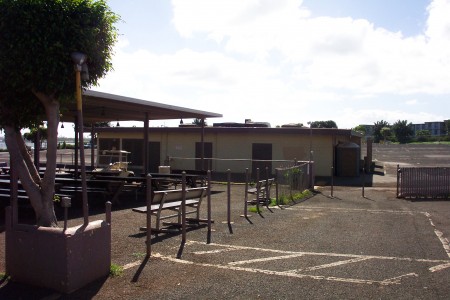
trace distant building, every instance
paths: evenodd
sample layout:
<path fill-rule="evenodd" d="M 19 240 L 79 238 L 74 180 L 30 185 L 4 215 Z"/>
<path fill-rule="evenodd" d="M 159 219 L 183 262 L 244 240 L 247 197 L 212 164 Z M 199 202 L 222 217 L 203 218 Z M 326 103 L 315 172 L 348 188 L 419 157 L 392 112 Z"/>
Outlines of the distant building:
<path fill-rule="evenodd" d="M 149 163 L 148 168 L 150 172 L 158 172 L 158 166 L 169 164 L 173 169 L 202 170 L 201 159 L 203 152 L 207 165 L 207 169 L 213 170 L 213 175 L 225 174 L 229 168 L 234 172 L 244 173 L 246 168 L 252 171 L 265 160 L 269 160 L 269 171 L 274 174 L 274 168 L 286 161 L 315 161 L 315 176 L 330 176 L 333 165 L 335 170 L 342 165 L 348 165 L 348 158 L 344 155 L 336 155 L 336 148 L 340 151 L 343 145 L 352 145 L 358 149 L 358 153 L 349 163 L 358 168 L 360 159 L 361 135 L 351 130 L 344 129 L 302 128 L 271 128 L 264 123 L 248 121 L 244 124 L 226 123 L 215 124 L 204 128 L 194 126 L 170 127 L 152 127 L 148 129 L 149 143 Z M 131 167 L 136 172 L 142 171 L 144 152 L 143 128 L 137 128 L 113 127 L 115 128 L 95 128 L 98 138 L 97 151 L 116 149 L 131 151 Z"/>
<path fill-rule="evenodd" d="M 432 136 L 438 136 L 445 135 L 446 133 L 445 121 L 437 121 L 435 122 L 426 122 L 422 124 L 413 124 L 414 135 L 417 135 L 417 132 L 423 130 L 427 130 L 430 134 Z"/>
<path fill-rule="evenodd" d="M 446 124 L 445 126 L 446 121 L 436 121 L 434 122 L 427 122 L 420 124 L 412 124 L 414 133 L 414 136 L 416 136 L 418 131 L 425 130 L 429 131 L 431 136 L 439 136 L 447 134 L 446 130 Z M 364 126 L 365 130 L 365 136 L 368 137 L 373 136 L 375 126 L 373 125 L 369 125 L 363 124 L 359 126 Z M 447 122 L 449 121 L 448 119 Z"/>

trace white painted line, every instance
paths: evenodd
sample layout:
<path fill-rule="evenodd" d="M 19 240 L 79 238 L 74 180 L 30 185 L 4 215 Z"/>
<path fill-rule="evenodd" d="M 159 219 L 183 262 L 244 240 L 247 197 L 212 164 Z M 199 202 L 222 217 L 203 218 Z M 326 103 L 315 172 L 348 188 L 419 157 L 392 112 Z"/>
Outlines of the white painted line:
<path fill-rule="evenodd" d="M 123 266 L 124 271 L 125 270 L 138 266 L 142 264 L 142 261 L 134 261 L 136 262 L 129 263 Z"/>
<path fill-rule="evenodd" d="M 309 279 L 331 281 L 343 282 L 347 283 L 368 284 L 370 285 L 375 284 L 385 285 L 400 284 L 400 280 L 395 280 L 389 279 L 386 281 L 366 280 L 362 279 L 346 278 L 331 277 L 302 274 L 291 273 L 251 268 L 246 268 L 234 266 L 226 265 L 213 264 L 203 263 L 198 263 L 175 258 L 173 257 L 163 256 L 158 254 L 154 256 L 164 260 L 165 260 L 177 263 L 184 264 L 206 267 L 210 267 L 227 270 L 239 271 L 243 271 L 253 273 L 259 273 L 269 275 L 281 276 L 294 278 L 305 279 Z M 407 274 L 397 278 L 399 278 L 407 276 L 411 276 L 411 274 Z"/>
<path fill-rule="evenodd" d="M 411 215 L 423 213 L 425 212 L 412 211 L 390 210 L 385 210 L 363 209 L 355 209 L 341 208 L 319 207 L 295 207 L 296 210 L 314 211 L 319 210 L 325 210 L 328 212 L 342 212 L 346 213 L 351 212 L 357 212 L 378 213 L 387 213 L 394 214 Z"/>
<path fill-rule="evenodd" d="M 444 234 L 436 228 L 435 224 L 434 223 L 431 218 L 431 214 L 427 212 L 426 211 L 425 215 L 428 219 L 430 223 L 433 228 L 436 235 L 440 241 L 443 246 L 444 250 L 447 254 L 447 255 L 450 259 L 450 244 L 447 238 L 444 238 Z"/>
<path fill-rule="evenodd" d="M 194 244 L 198 244 L 214 246 L 234 249 L 239 250 L 253 250 L 263 252 L 268 252 L 284 254 L 301 255 L 319 256 L 338 257 L 347 257 L 353 259 L 357 258 L 368 259 L 391 260 L 401 261 L 420 262 L 437 263 L 441 264 L 450 262 L 449 260 L 440 260 L 420 259 L 401 257 L 378 256 L 370 255 L 342 254 L 344 253 L 331 253 L 311 252 L 295 251 L 291 251 L 272 249 L 268 249 L 255 247 L 243 246 L 229 245 L 213 243 L 207 244 L 204 242 L 192 241 L 192 240 L 188 243 Z"/>
<path fill-rule="evenodd" d="M 429 268 L 429 271 L 432 272 L 437 272 L 445 269 L 450 268 L 450 263 L 446 263 L 448 264 L 443 264 L 439 265 Z"/>
<path fill-rule="evenodd" d="M 286 255 L 282 256 L 270 257 L 255 259 L 247 260 L 243 261 L 239 261 L 233 262 L 228 263 L 228 265 L 240 265 L 254 263 L 260 262 L 264 262 L 278 260 L 293 258 L 303 256 L 305 255 L 301 253 L 297 253 L 297 254 Z"/>
<path fill-rule="evenodd" d="M 309 267 L 310 268 L 301 269 L 286 271 L 287 272 L 291 272 L 298 273 L 303 271 L 304 272 L 312 271 L 322 269 L 334 267 L 342 265 L 350 264 L 351 263 L 355 263 L 368 260 L 372 258 L 365 257 L 367 258 L 357 258 L 346 260 L 336 262 L 332 263 L 315 266 Z"/>
<path fill-rule="evenodd" d="M 399 284 L 401 283 L 401 279 L 407 277 L 419 277 L 419 275 L 415 273 L 409 273 L 400 276 L 388 279 L 382 281 L 382 284 L 386 285 L 395 284 Z"/>
<path fill-rule="evenodd" d="M 214 254 L 222 253 L 225 252 L 238 251 L 241 249 L 227 248 L 221 248 L 223 249 L 218 249 L 207 251 L 197 251 L 192 253 L 196 255 Z"/>

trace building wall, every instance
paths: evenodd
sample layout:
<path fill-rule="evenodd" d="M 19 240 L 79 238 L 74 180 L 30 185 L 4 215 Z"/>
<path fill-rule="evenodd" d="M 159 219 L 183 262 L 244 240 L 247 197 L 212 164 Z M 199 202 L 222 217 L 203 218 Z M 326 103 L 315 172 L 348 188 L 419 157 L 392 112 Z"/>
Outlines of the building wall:
<path fill-rule="evenodd" d="M 212 172 L 225 172 L 229 169 L 235 173 L 244 173 L 247 167 L 250 171 L 252 167 L 252 145 L 256 143 L 272 145 L 272 160 L 282 160 L 272 163 L 272 174 L 275 168 L 287 164 L 286 160 L 308 161 L 312 159 L 315 163 L 315 175 L 320 176 L 330 176 L 334 160 L 334 147 L 340 142 L 353 142 L 361 146 L 361 137 L 350 135 L 334 135 L 332 130 L 319 132 L 328 132 L 319 134 L 313 129 L 312 133 L 309 129 L 301 131 L 299 135 L 295 132 L 281 129 L 272 131 L 260 130 L 225 131 L 215 130 L 205 130 L 204 143 L 212 143 Z M 169 162 L 173 169 L 195 169 L 195 142 L 201 142 L 201 130 L 187 130 L 159 130 L 150 128 L 149 135 L 149 141 L 161 143 L 160 164 L 164 165 L 168 157 L 172 158 Z M 109 132 L 98 132 L 99 139 L 142 139 L 143 133 L 135 130 L 127 131 L 125 127 L 118 130 Z"/>

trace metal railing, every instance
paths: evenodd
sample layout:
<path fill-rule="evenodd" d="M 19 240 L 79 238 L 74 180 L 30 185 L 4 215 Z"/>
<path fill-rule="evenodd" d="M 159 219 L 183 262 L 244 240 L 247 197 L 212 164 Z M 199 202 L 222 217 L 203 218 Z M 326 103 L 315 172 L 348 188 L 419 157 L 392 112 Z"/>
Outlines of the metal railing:
<path fill-rule="evenodd" d="M 307 162 L 303 162 L 289 167 L 279 168 L 276 169 L 276 181 L 277 185 L 278 197 L 286 196 L 287 197 L 292 197 L 296 193 L 300 193 L 308 189 L 312 189 L 314 184 L 314 176 L 313 172 L 312 163 Z"/>
<path fill-rule="evenodd" d="M 397 166 L 397 197 L 400 198 L 448 199 L 450 198 L 450 168 L 446 167 L 403 167 Z"/>
<path fill-rule="evenodd" d="M 246 159 L 220 158 L 204 158 L 204 169 L 212 171 L 214 177 L 216 177 L 220 174 L 226 174 L 228 169 L 232 171 L 234 181 L 245 181 L 245 175 L 246 169 L 250 170 L 250 178 L 255 181 L 256 177 L 254 173 L 258 167 L 261 171 L 261 178 L 272 177 L 274 176 L 277 169 L 284 169 L 305 164 L 309 166 L 310 162 L 305 161 L 287 160 L 268 160 Z M 164 164 L 170 166 L 171 170 L 196 170 L 201 164 L 201 158 L 171 157 L 167 157 Z M 265 174 L 266 171 L 262 171 L 269 166 L 269 174 Z M 310 174 L 310 171 L 304 171 L 305 174 Z M 314 168 L 311 167 L 311 173 Z M 310 165 L 314 165 L 312 161 Z"/>

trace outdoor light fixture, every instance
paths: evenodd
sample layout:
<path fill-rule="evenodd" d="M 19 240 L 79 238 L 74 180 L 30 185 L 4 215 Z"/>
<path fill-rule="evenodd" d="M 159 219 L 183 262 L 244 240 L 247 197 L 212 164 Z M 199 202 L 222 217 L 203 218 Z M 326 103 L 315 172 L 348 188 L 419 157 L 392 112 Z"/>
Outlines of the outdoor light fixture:
<path fill-rule="evenodd" d="M 182 125 L 184 123 L 182 118 L 181 117 L 180 122 L 179 124 Z"/>
<path fill-rule="evenodd" d="M 89 80 L 89 72 L 87 64 L 84 62 L 81 66 L 81 79 L 85 81 Z"/>
<path fill-rule="evenodd" d="M 72 61 L 73 59 L 74 64 L 81 67 L 86 61 L 87 57 L 87 55 L 80 52 L 73 52 L 71 55 Z"/>
<path fill-rule="evenodd" d="M 120 124 L 118 120 L 116 126 L 116 127 L 120 127 Z"/>
<path fill-rule="evenodd" d="M 64 128 L 64 123 L 62 121 L 61 128 Z"/>

